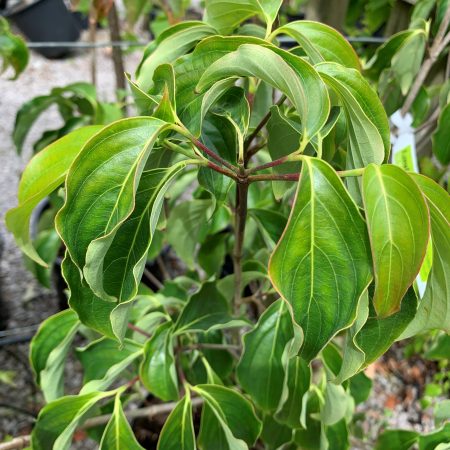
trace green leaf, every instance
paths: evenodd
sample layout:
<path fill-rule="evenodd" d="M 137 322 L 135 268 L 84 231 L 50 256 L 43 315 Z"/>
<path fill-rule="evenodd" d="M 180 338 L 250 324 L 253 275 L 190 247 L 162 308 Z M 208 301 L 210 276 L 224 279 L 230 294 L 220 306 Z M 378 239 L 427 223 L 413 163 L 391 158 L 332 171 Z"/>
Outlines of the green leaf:
<path fill-rule="evenodd" d="M 249 215 L 255 220 L 263 236 L 266 240 L 268 247 L 272 249 L 276 243 L 280 239 L 287 222 L 287 218 L 282 214 L 278 212 L 260 208 L 252 208 L 248 210 Z"/>
<path fill-rule="evenodd" d="M 301 139 L 301 128 L 299 124 L 282 115 L 279 107 L 275 105 L 270 108 L 270 117 L 267 123 L 268 141 L 267 145 L 271 159 L 275 160 L 288 155 L 294 152 L 299 148 Z M 271 183 L 276 200 L 280 200 L 288 189 L 292 188 L 292 183 L 283 181 L 275 181 Z M 272 169 L 274 173 L 278 174 L 295 173 L 299 172 L 300 162 L 288 162 Z"/>
<path fill-rule="evenodd" d="M 286 444 L 292 440 L 292 429 L 286 426 L 281 424 L 275 420 L 271 414 L 269 414 L 264 416 L 263 422 L 263 426 L 260 438 L 264 443 L 268 450 L 276 450 L 280 448 L 280 447 L 284 449 L 283 445 Z"/>
<path fill-rule="evenodd" d="M 438 125 L 432 137 L 433 149 L 434 154 L 442 164 L 447 165 L 450 163 L 450 132 L 448 124 L 450 123 L 450 103 L 444 107 L 439 116 Z"/>
<path fill-rule="evenodd" d="M 269 274 L 276 289 L 292 306 L 295 321 L 304 329 L 304 341 L 300 355 L 309 363 L 335 334 L 351 325 L 355 319 L 358 302 L 371 279 L 369 242 L 364 221 L 335 171 L 326 162 L 313 158 L 304 158 L 303 165 L 294 205 L 284 233 L 273 253 L 269 265 Z"/>
<path fill-rule="evenodd" d="M 342 419 L 337 423 L 331 426 L 326 427 L 325 432 L 325 436 L 323 439 L 327 441 L 330 449 L 337 450 L 349 450 L 350 447 L 349 442 L 349 432 L 346 420 Z"/>
<path fill-rule="evenodd" d="M 14 75 L 10 80 L 15 80 L 25 69 L 28 63 L 29 57 L 29 53 L 25 42 L 21 37 L 10 32 L 10 28 L 6 19 L 0 16 L 0 56 L 3 60 L 2 67 L 0 67 L 0 74 L 3 73 L 10 65 L 14 70 Z"/>
<path fill-rule="evenodd" d="M 153 394 L 164 401 L 174 400 L 178 399 L 178 386 L 173 349 L 172 322 L 167 322 L 160 325 L 147 343 L 144 348 L 144 359 L 140 367 L 140 377 L 145 387 Z"/>
<path fill-rule="evenodd" d="M 72 260 L 79 269 L 83 270 L 87 253 L 92 242 L 101 259 L 103 252 L 108 249 L 118 229 L 133 210 L 136 190 L 144 167 L 159 133 L 169 126 L 164 121 L 149 117 L 137 117 L 118 121 L 104 128 L 85 145 L 68 172 L 66 184 L 67 192 L 65 204 L 56 217 L 56 227 L 66 246 Z M 92 253 L 88 256 L 93 257 Z"/>
<path fill-rule="evenodd" d="M 86 262 L 84 273 L 87 282 L 95 293 L 103 298 L 111 297 L 116 298 L 121 302 L 129 300 L 136 296 L 148 253 L 159 218 L 165 195 L 172 181 L 186 166 L 186 162 L 182 161 L 168 168 L 152 168 L 153 164 L 147 164 L 142 173 L 136 193 L 134 209 L 131 214 L 120 226 L 111 239 L 98 239 L 90 243 L 86 256 Z"/>
<path fill-rule="evenodd" d="M 116 341 L 108 339 L 103 339 L 93 343 L 84 349 L 78 351 L 78 356 L 82 362 L 85 371 L 84 378 L 84 385 L 79 394 L 85 394 L 96 391 L 103 391 L 109 387 L 125 370 L 129 366 L 143 353 L 141 346 L 137 345 L 130 341 L 125 341 L 125 345 L 121 346 Z"/>
<path fill-rule="evenodd" d="M 195 450 L 196 448 L 193 422 L 192 411 L 192 407 L 189 390 L 188 388 L 184 397 L 178 403 L 168 417 L 161 431 L 158 443 L 158 450 Z"/>
<path fill-rule="evenodd" d="M 279 299 L 270 306 L 260 317 L 255 327 L 243 337 L 244 349 L 237 368 L 237 375 L 241 386 L 247 392 L 260 408 L 266 411 L 273 411 L 278 407 L 283 391 L 283 383 L 288 363 L 289 356 L 296 353 L 301 344 L 301 330 L 295 328 L 289 306 L 283 299 Z M 255 373 L 259 374 L 255 378 Z"/>
<path fill-rule="evenodd" d="M 74 131 L 55 142 L 32 158 L 23 172 L 18 190 L 18 206 L 8 211 L 5 219 L 8 229 L 13 233 L 17 243 L 24 253 L 30 258 L 43 266 L 47 265 L 38 254 L 32 244 L 29 231 L 31 214 L 35 207 L 64 181 L 68 170 L 74 159 L 88 140 L 102 128 L 99 126 L 89 126 Z"/>
<path fill-rule="evenodd" d="M 205 404 L 210 408 L 215 417 L 218 421 L 226 437 L 230 450 L 247 450 L 248 446 L 253 446 L 261 431 L 261 423 L 256 415 L 252 405 L 240 394 L 232 389 L 217 385 L 208 385 L 204 384 L 191 387 L 198 394 L 205 400 Z M 211 446 L 211 442 L 199 446 L 202 448 L 216 448 Z"/>
<path fill-rule="evenodd" d="M 105 429 L 100 443 L 99 450 L 117 450 L 121 449 L 134 450 L 145 450 L 137 441 L 133 431 L 131 428 L 123 411 L 120 398 L 120 394 L 116 394 L 113 413 Z"/>
<path fill-rule="evenodd" d="M 257 77 L 283 92 L 292 102 L 302 120 L 302 137 L 305 144 L 325 125 L 329 111 L 329 99 L 324 85 L 314 68 L 304 60 L 288 52 L 272 47 L 264 47 L 260 45 L 244 44 L 235 51 L 224 56 L 209 66 L 203 74 L 197 86 L 197 91 L 204 91 L 213 84 L 221 79 L 236 76 Z"/>
<path fill-rule="evenodd" d="M 383 450 L 388 448 L 394 450 L 409 450 L 415 442 L 417 442 L 418 437 L 418 433 L 414 431 L 404 430 L 385 430 L 379 437 L 375 446 L 375 450 Z"/>
<path fill-rule="evenodd" d="M 196 249 L 199 242 L 202 242 L 210 226 L 208 222 L 210 215 L 209 209 L 211 205 L 211 200 L 198 200 L 186 201 L 178 204 L 171 210 L 167 224 L 167 240 L 174 249 L 177 254 L 189 268 L 194 269 Z"/>
<path fill-rule="evenodd" d="M 419 437 L 419 450 L 435 450 L 438 445 L 443 443 L 448 444 L 450 443 L 450 422 L 448 422 L 439 429 L 430 433 L 424 434 Z"/>
<path fill-rule="evenodd" d="M 418 186 L 408 174 L 399 167 L 394 165 L 377 166 L 372 164 L 365 169 L 363 177 L 363 197 L 373 257 L 375 284 L 375 291 L 373 299 L 376 312 L 381 317 L 386 317 L 400 309 L 400 302 L 418 274 L 426 252 L 430 232 L 429 215 L 425 200 Z"/>
<path fill-rule="evenodd" d="M 112 392 L 93 392 L 89 394 L 77 396 L 66 396 L 47 404 L 40 412 L 31 435 L 31 445 L 34 450 L 69 450 L 73 434 L 76 429 L 82 422 L 91 408 L 100 400 L 116 393 Z"/>
<path fill-rule="evenodd" d="M 152 85 L 153 76 L 155 71 L 158 66 L 164 63 L 172 63 L 179 57 L 190 51 L 195 45 L 199 41 L 205 37 L 216 33 L 214 28 L 202 22 L 191 21 L 187 21 L 175 25 L 166 30 L 158 37 L 156 41 L 149 44 L 144 53 L 143 59 L 138 69 L 137 78 L 137 84 L 144 92 L 148 92 Z"/>
<path fill-rule="evenodd" d="M 417 300 L 413 289 L 409 289 L 402 302 L 400 311 L 397 312 L 385 318 L 381 318 L 377 316 L 370 302 L 368 319 L 364 325 L 356 335 L 354 341 L 357 347 L 364 355 L 364 363 L 357 370 L 361 370 L 377 359 L 388 350 L 393 343 L 401 334 L 414 317 L 417 309 Z M 344 353 L 343 367 L 347 364 L 345 351 Z"/>
<path fill-rule="evenodd" d="M 337 94 L 342 104 L 347 122 L 347 140 L 346 169 L 363 168 L 371 163 L 381 164 L 388 157 L 390 149 L 390 130 L 386 113 L 380 100 L 369 84 L 357 70 L 345 68 L 335 63 L 320 63 L 316 68 L 324 80 Z M 358 180 L 354 178 L 350 178 L 347 183 L 354 198 L 360 202 L 360 192 Z"/>
<path fill-rule="evenodd" d="M 112 302 L 106 302 L 95 295 L 81 278 L 79 270 L 74 264 L 67 253 L 62 264 L 62 274 L 69 288 L 69 305 L 77 314 L 81 322 L 86 326 L 98 332 L 103 335 L 119 341 L 123 340 L 127 327 L 130 303 L 119 304 Z"/>
<path fill-rule="evenodd" d="M 303 405 L 303 400 L 309 389 L 311 378 L 311 369 L 305 361 L 301 358 L 296 356 L 290 359 L 286 376 L 283 396 L 275 416 L 277 421 L 295 429 L 301 427 L 301 417 Z"/>
<path fill-rule="evenodd" d="M 436 329 L 441 329 L 450 334 L 450 264 L 448 256 L 450 252 L 450 234 L 449 230 L 450 214 L 450 207 L 449 194 L 435 182 L 422 175 L 414 174 L 413 179 L 419 186 L 425 197 L 429 208 L 431 221 L 432 261 L 432 265 L 424 295 L 419 304 L 418 310 L 413 320 L 400 338 L 404 339 L 420 333 Z"/>
<path fill-rule="evenodd" d="M 243 22 L 249 18 L 258 15 L 262 16 L 267 26 L 267 34 L 269 34 L 273 23 L 277 17 L 278 11 L 282 4 L 282 0 L 246 0 L 237 2 L 230 0 L 206 0 L 205 5 L 205 16 L 204 20 L 216 29 L 219 34 L 229 34 Z"/>
<path fill-rule="evenodd" d="M 291 22 L 275 30 L 272 35 L 286 34 L 293 38 L 303 49 L 314 65 L 324 61 L 339 63 L 345 67 L 361 70 L 359 59 L 354 49 L 344 37 L 337 31 L 333 28 L 325 24 L 312 21 L 303 20 Z"/>
<path fill-rule="evenodd" d="M 241 326 L 244 322 L 231 318 L 229 304 L 216 287 L 216 282 L 206 282 L 198 292 L 191 296 L 181 312 L 175 325 L 174 334 L 182 334 L 188 332 L 205 332 L 232 326 Z"/>
<path fill-rule="evenodd" d="M 52 284 L 53 265 L 61 247 L 61 241 L 55 229 L 52 229 L 40 231 L 34 241 L 34 245 L 38 254 L 41 258 L 49 267 L 44 267 L 31 259 L 25 255 L 25 265 L 28 270 L 30 270 L 40 283 L 47 288 L 51 290 Z"/>
<path fill-rule="evenodd" d="M 219 233 L 217 234 L 207 236 L 204 243 L 202 244 L 198 253 L 198 263 L 206 273 L 209 276 L 217 275 L 220 273 L 223 266 L 227 250 L 227 241 L 229 237 L 227 233 Z"/>
<path fill-rule="evenodd" d="M 354 402 L 351 396 L 345 390 L 342 385 L 337 385 L 327 381 L 324 394 L 324 403 L 321 409 L 320 416 L 322 424 L 326 426 L 333 426 L 346 417 L 352 417 L 354 409 Z"/>
<path fill-rule="evenodd" d="M 36 376 L 36 381 L 40 386 L 47 402 L 53 401 L 64 394 L 64 371 L 65 361 L 71 344 L 80 324 L 76 314 L 70 310 L 66 310 L 50 317 L 41 324 L 38 331 L 31 341 L 30 350 L 30 359 L 33 370 Z"/>

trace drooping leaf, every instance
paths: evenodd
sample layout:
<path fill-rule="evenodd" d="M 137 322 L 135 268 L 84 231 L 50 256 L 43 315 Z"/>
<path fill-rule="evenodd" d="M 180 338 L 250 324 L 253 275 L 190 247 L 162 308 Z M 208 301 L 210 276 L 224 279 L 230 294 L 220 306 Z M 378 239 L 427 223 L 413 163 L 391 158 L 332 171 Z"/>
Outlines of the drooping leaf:
<path fill-rule="evenodd" d="M 450 102 L 444 108 L 440 114 L 438 122 L 438 126 L 433 134 L 433 152 L 434 154 L 442 164 L 447 165 L 450 163 L 450 133 L 448 124 L 450 123 Z"/>
<path fill-rule="evenodd" d="M 360 64 L 359 59 L 355 51 L 346 39 L 337 31 L 333 28 L 323 23 L 305 20 L 291 22 L 276 29 L 272 35 L 286 34 L 295 39 L 309 57 L 313 64 L 317 64 L 324 61 L 332 62 L 336 62 L 346 67 L 360 70 Z"/>
<path fill-rule="evenodd" d="M 123 411 L 119 393 L 117 394 L 114 403 L 114 409 L 111 417 L 105 429 L 100 443 L 99 450 L 117 450 L 121 449 L 134 450 L 145 450 L 137 441 L 133 431 Z"/>
<path fill-rule="evenodd" d="M 256 326 L 243 337 L 244 349 L 237 368 L 237 374 L 240 384 L 260 408 L 266 411 L 273 411 L 278 407 L 282 395 L 284 379 L 288 364 L 288 359 L 291 354 L 295 354 L 301 344 L 301 331 L 294 325 L 289 307 L 283 299 L 279 299 L 270 306 L 261 316 Z M 255 373 L 259 374 L 255 378 Z"/>
<path fill-rule="evenodd" d="M 260 433 L 261 429 L 261 423 L 256 415 L 252 405 L 240 394 L 234 390 L 223 386 L 202 384 L 194 387 L 191 389 L 201 396 L 219 422 L 225 435 L 231 450 L 246 450 L 254 444 Z M 212 448 L 210 441 L 209 446 L 205 445 L 205 448 Z"/>
<path fill-rule="evenodd" d="M 204 284 L 198 292 L 191 296 L 181 312 L 175 325 L 174 334 L 181 334 L 187 332 L 191 332 L 202 331 L 206 332 L 225 327 L 236 326 L 240 326 L 246 322 L 236 320 L 231 317 L 229 304 L 216 287 L 216 282 L 209 282 Z"/>
<path fill-rule="evenodd" d="M 436 183 L 423 175 L 413 174 L 413 179 L 418 185 L 425 196 L 430 213 L 431 223 L 432 265 L 424 295 L 419 304 L 418 310 L 414 318 L 400 338 L 405 339 L 419 333 L 437 329 L 441 329 L 450 334 L 450 265 L 448 256 L 450 252 L 450 202 L 448 193 Z"/>
<path fill-rule="evenodd" d="M 147 254 L 151 244 L 163 203 L 165 194 L 170 186 L 172 180 L 186 167 L 186 163 L 182 161 L 168 168 L 153 168 L 152 164 L 148 164 L 142 173 L 136 193 L 135 205 L 132 213 L 117 230 L 112 239 L 107 243 L 105 239 L 101 240 L 96 240 L 89 245 L 86 257 L 86 265 L 84 269 L 84 274 L 87 282 L 95 293 L 102 297 L 112 296 L 122 302 L 133 298 L 137 293 L 139 283 L 145 266 Z"/>
<path fill-rule="evenodd" d="M 158 66 L 164 63 L 172 63 L 179 57 L 185 54 L 194 47 L 197 42 L 209 35 L 215 34 L 215 29 L 203 22 L 187 21 L 175 25 L 166 30 L 153 42 L 147 47 L 144 53 L 143 59 L 138 69 L 137 78 L 137 84 L 145 93 L 152 87 L 152 83 L 154 72 Z"/>
<path fill-rule="evenodd" d="M 286 425 L 293 429 L 301 427 L 301 418 L 304 396 L 309 390 L 311 378 L 311 369 L 302 358 L 297 356 L 289 359 L 288 369 L 286 375 L 285 383 L 282 401 L 279 406 L 275 416 L 277 421 Z"/>
<path fill-rule="evenodd" d="M 25 254 L 33 260 L 42 265 L 47 265 L 37 253 L 30 239 L 30 219 L 32 212 L 37 205 L 41 201 L 63 183 L 69 167 L 86 142 L 101 129 L 101 126 L 90 126 L 76 130 L 56 141 L 31 159 L 22 175 L 18 190 L 18 206 L 8 211 L 5 218 L 8 229 L 13 232 L 16 242 Z"/>
<path fill-rule="evenodd" d="M 286 229 L 271 258 L 269 265 L 269 274 L 276 289 L 292 306 L 294 318 L 304 331 L 304 341 L 300 354 L 307 362 L 311 361 L 325 345 L 337 332 L 350 326 L 354 320 L 359 299 L 371 280 L 370 259 L 370 252 L 365 223 L 338 176 L 328 164 L 315 158 L 304 158 L 295 201 Z"/>
<path fill-rule="evenodd" d="M 450 422 L 447 422 L 440 428 L 432 432 L 420 435 L 419 438 L 419 450 L 435 450 L 439 444 L 450 444 Z"/>
<path fill-rule="evenodd" d="M 321 63 L 315 67 L 328 85 L 336 92 L 342 104 L 347 124 L 347 137 L 348 145 L 346 157 L 346 169 L 363 168 L 371 163 L 380 164 L 387 159 L 390 149 L 390 130 L 386 113 L 380 100 L 369 84 L 357 70 L 345 68 L 337 63 Z M 359 203 L 360 197 L 360 192 L 358 180 L 351 177 L 347 182 L 353 196 Z"/>
<path fill-rule="evenodd" d="M 219 80 L 234 76 L 250 76 L 257 77 L 283 92 L 292 102 L 302 120 L 302 138 L 305 143 L 319 131 L 325 123 L 329 112 L 329 101 L 324 84 L 312 66 L 304 60 L 288 52 L 272 47 L 267 47 L 251 44 L 243 44 L 235 51 L 224 56 L 212 64 L 203 74 L 197 86 L 197 90 L 201 92 Z"/>
<path fill-rule="evenodd" d="M 89 394 L 77 396 L 66 396 L 47 404 L 40 412 L 31 435 L 31 445 L 34 450 L 69 450 L 73 434 L 82 421 L 86 414 L 96 403 L 102 399 L 112 395 L 114 392 L 93 392 Z"/>
<path fill-rule="evenodd" d="M 401 300 L 419 272 L 427 247 L 429 236 L 429 216 L 428 209 L 423 196 L 419 188 L 412 178 L 398 166 L 388 165 L 378 166 L 371 164 L 366 169 L 363 176 L 363 197 L 373 257 L 375 284 L 375 291 L 373 299 L 376 312 L 381 317 L 385 317 L 399 310 Z"/>
<path fill-rule="evenodd" d="M 385 318 L 381 318 L 377 316 L 371 303 L 369 306 L 369 315 L 367 321 L 354 338 L 355 345 L 364 353 L 364 364 L 358 369 L 361 370 L 384 354 L 388 349 L 402 333 L 413 318 L 417 309 L 417 300 L 413 289 L 410 289 L 403 300 L 400 311 L 397 312 Z M 344 352 L 343 368 L 346 363 L 346 356 Z"/>
<path fill-rule="evenodd" d="M 418 437 L 418 433 L 414 431 L 404 430 L 385 430 L 379 437 L 376 444 L 375 450 L 383 450 L 387 448 L 394 450 L 409 450 L 416 441 Z"/>
<path fill-rule="evenodd" d="M 140 377 L 145 387 L 153 394 L 164 401 L 175 400 L 178 398 L 178 384 L 175 366 L 172 338 L 172 322 L 162 323 L 144 347 L 144 359 L 140 368 Z"/>
<path fill-rule="evenodd" d="M 346 417 L 352 416 L 354 408 L 354 402 L 350 394 L 347 393 L 343 386 L 328 382 L 326 385 L 324 395 L 324 403 L 321 408 L 320 417 L 322 424 L 326 426 L 333 426 Z"/>
<path fill-rule="evenodd" d="M 67 193 L 65 204 L 56 217 L 56 227 L 66 246 L 73 262 L 81 271 L 84 267 L 88 248 L 93 240 L 97 252 L 109 247 L 118 228 L 133 211 L 136 189 L 148 157 L 158 136 L 168 125 L 161 120 L 149 117 L 137 117 L 118 121 L 104 128 L 87 143 L 70 168 L 66 181 Z"/>
<path fill-rule="evenodd" d="M 178 403 L 167 419 L 161 431 L 158 443 L 158 450 L 195 450 L 196 448 L 192 412 L 192 405 L 189 390 L 187 389 L 185 395 Z"/>
<path fill-rule="evenodd" d="M 167 238 L 177 254 L 189 268 L 194 268 L 195 252 L 198 243 L 203 240 L 210 225 L 208 221 L 210 214 L 208 210 L 211 206 L 211 201 L 206 199 L 201 199 L 178 203 L 171 211 L 168 219 L 167 228 Z"/>
<path fill-rule="evenodd" d="M 248 0 L 237 2 L 230 0 L 207 0 L 205 3 L 205 16 L 204 20 L 216 29 L 221 34 L 229 34 L 243 22 L 247 19 L 254 16 L 259 15 L 264 19 L 268 31 L 270 34 L 271 27 L 277 16 L 282 1 L 278 0 Z"/>
<path fill-rule="evenodd" d="M 0 56 L 3 60 L 2 65 L 0 68 L 0 74 L 3 73 L 10 65 L 14 70 L 14 75 L 10 80 L 16 80 L 20 74 L 24 71 L 28 63 L 29 57 L 29 53 L 24 40 L 19 36 L 11 33 L 9 25 L 7 21 L 4 17 L 0 17 Z"/>
<path fill-rule="evenodd" d="M 64 372 L 65 360 L 71 344 L 80 324 L 77 316 L 72 310 L 67 310 L 52 316 L 44 321 L 40 326 L 38 331 L 32 340 L 30 348 L 30 359 L 33 370 L 36 375 L 36 381 L 40 386 L 47 402 L 53 401 L 64 394 Z"/>
<path fill-rule="evenodd" d="M 141 346 L 137 345 L 131 341 L 125 341 L 123 346 L 119 347 L 120 344 L 113 340 L 106 339 L 94 342 L 84 349 L 79 350 L 77 354 L 83 365 L 84 371 L 84 384 L 79 394 L 85 394 L 96 391 L 103 391 L 109 387 L 136 359 L 142 355 L 143 351 Z"/>
<path fill-rule="evenodd" d="M 93 329 L 103 335 L 121 342 L 124 338 L 127 327 L 128 319 L 128 315 L 130 303 L 119 304 L 112 302 L 105 302 L 94 294 L 84 280 L 81 279 L 79 269 L 74 265 L 67 253 L 62 264 L 62 274 L 69 288 L 69 305 L 77 314 L 81 322 L 88 327 Z"/>
<path fill-rule="evenodd" d="M 260 438 L 264 443 L 268 450 L 275 450 L 281 447 L 286 444 L 292 440 L 292 429 L 286 426 L 281 424 L 273 418 L 272 414 L 268 414 L 264 416 L 262 430 Z"/>

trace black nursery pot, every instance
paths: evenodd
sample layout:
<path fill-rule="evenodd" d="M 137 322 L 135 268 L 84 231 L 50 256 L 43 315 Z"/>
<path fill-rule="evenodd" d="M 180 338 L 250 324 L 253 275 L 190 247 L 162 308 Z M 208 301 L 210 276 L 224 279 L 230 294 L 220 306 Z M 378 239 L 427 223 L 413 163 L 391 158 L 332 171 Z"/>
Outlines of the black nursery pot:
<path fill-rule="evenodd" d="M 31 42 L 72 42 L 78 40 L 80 36 L 80 30 L 77 21 L 62 0 L 38 0 L 24 7 L 18 7 L 7 13 L 8 18 L 16 24 L 16 25 Z M 70 48 L 66 47 L 46 47 L 37 49 L 38 52 L 50 59 L 62 58 L 70 52 Z"/>

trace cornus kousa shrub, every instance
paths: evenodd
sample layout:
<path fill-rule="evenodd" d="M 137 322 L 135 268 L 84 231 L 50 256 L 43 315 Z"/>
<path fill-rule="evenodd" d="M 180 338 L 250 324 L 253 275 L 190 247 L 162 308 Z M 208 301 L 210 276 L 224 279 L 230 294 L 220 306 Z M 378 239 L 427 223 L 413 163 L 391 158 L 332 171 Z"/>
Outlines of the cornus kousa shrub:
<path fill-rule="evenodd" d="M 142 449 L 128 419 L 151 413 L 161 425 L 158 449 L 349 449 L 356 405 L 367 400 L 371 383 L 363 371 L 396 341 L 434 329 L 449 331 L 449 195 L 432 180 L 389 164 L 390 140 L 388 120 L 378 96 L 361 74 L 360 61 L 351 46 L 338 32 L 318 22 L 298 21 L 273 29 L 281 1 L 246 2 L 210 0 L 206 4 L 205 22 L 181 22 L 162 33 L 145 51 L 131 88 L 140 116 L 74 130 L 35 155 L 24 172 L 18 192 L 19 205 L 8 213 L 7 223 L 25 254 L 37 263 L 45 264 L 29 236 L 30 215 L 37 204 L 52 192 L 63 189 L 65 199 L 54 223 L 66 250 L 62 269 L 68 288 L 70 308 L 44 321 L 31 344 L 31 363 L 47 403 L 40 412 L 31 437 L 33 450 L 69 449 L 74 431 L 84 426 L 103 449 Z M 64 395 L 64 362 L 77 335 L 76 354 L 84 369 L 83 385 L 77 395 Z M 449 429 L 447 425 L 424 437 L 411 432 L 392 437 L 389 448 L 406 448 L 404 437 L 426 449 L 427 442 L 445 442 Z M 416 293 L 415 279 L 427 254 L 432 262 L 423 298 Z M 287 52 L 279 47 L 280 36 L 290 36 L 298 45 Z M 164 270 L 151 272 L 147 262 L 156 259 Z M 263 25 L 241 23 L 255 15 Z M 152 281 L 153 290 L 141 283 L 143 274 Z"/>

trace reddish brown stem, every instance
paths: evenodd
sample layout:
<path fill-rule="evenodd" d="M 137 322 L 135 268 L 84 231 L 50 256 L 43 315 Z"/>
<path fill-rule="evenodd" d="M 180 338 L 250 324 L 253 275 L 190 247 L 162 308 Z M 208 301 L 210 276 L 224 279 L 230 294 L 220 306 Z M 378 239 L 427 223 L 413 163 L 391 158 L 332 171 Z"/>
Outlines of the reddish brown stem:
<path fill-rule="evenodd" d="M 144 330 L 138 327 L 131 323 L 127 323 L 129 324 L 127 325 L 129 329 L 134 331 L 145 336 L 150 338 L 152 335 Z"/>
<path fill-rule="evenodd" d="M 210 161 L 208 161 L 207 167 L 208 167 L 231 178 L 235 180 L 239 179 L 235 173 L 221 167 Z"/>
<path fill-rule="evenodd" d="M 298 181 L 299 177 L 299 173 L 294 173 L 290 174 L 269 174 L 257 175 L 249 176 L 248 179 L 249 182 L 264 181 Z"/>
<path fill-rule="evenodd" d="M 280 158 L 264 164 L 248 169 L 247 173 L 249 174 L 264 170 L 270 168 L 278 166 L 284 163 L 288 162 L 289 158 L 288 156 L 283 156 L 285 157 Z"/>
<path fill-rule="evenodd" d="M 195 139 L 191 142 L 193 142 L 195 146 L 201 150 L 209 156 L 214 159 L 218 162 L 225 167 L 229 169 L 233 172 L 237 172 L 238 169 L 230 163 L 221 157 L 216 153 L 210 149 L 200 141 L 197 139 Z"/>

